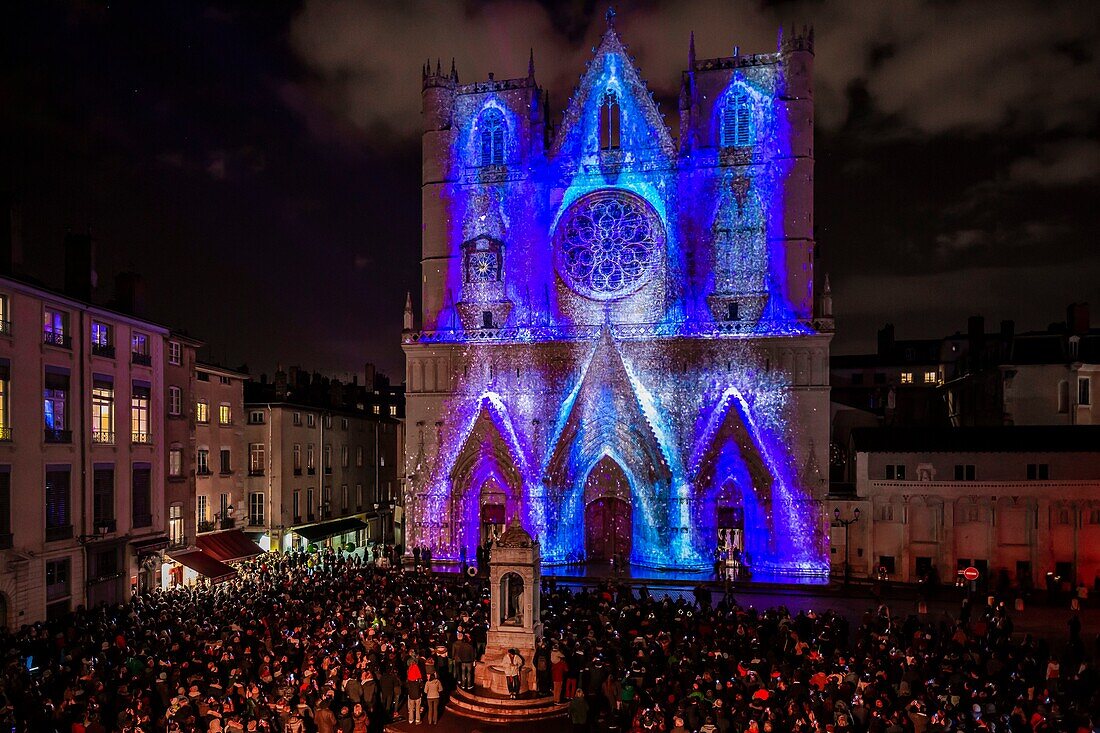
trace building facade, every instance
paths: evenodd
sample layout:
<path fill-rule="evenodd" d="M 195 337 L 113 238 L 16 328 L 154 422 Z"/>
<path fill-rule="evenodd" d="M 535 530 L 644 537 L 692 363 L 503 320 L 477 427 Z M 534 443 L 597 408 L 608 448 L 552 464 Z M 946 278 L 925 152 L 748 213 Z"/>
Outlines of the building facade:
<path fill-rule="evenodd" d="M 197 534 L 234 529 L 245 520 L 245 485 L 248 469 L 245 430 L 244 384 L 249 375 L 240 372 L 198 362 L 194 369 L 195 461 L 196 488 L 195 493 Z"/>
<path fill-rule="evenodd" d="M 825 574 L 828 563 L 822 507 L 829 436 L 828 379 L 831 308 L 814 307 L 812 31 L 781 38 L 776 52 L 696 60 L 692 40 L 680 95 L 680 139 L 675 141 L 609 17 L 608 27 L 559 124 L 553 125 L 531 61 L 526 77 L 461 84 L 455 70 L 423 69 L 423 283 L 419 330 L 411 302 L 407 304 L 403 339 L 407 362 L 406 498 L 410 546 L 426 546 L 442 561 L 469 558 L 514 515 L 540 541 L 545 565 L 623 558 L 657 567 L 691 568 L 709 565 L 720 543 L 747 553 L 758 572 Z"/>
<path fill-rule="evenodd" d="M 0 549 L 0 624 L 18 625 L 58 616 L 80 605 L 123 601 L 131 591 L 155 587 L 158 552 L 166 546 L 164 506 L 164 342 L 168 332 L 164 327 L 11 278 L 0 278 Z"/>
<path fill-rule="evenodd" d="M 329 544 L 335 547 L 401 544 L 402 536 L 394 521 L 399 507 L 399 451 L 403 444 L 399 417 L 383 415 L 382 400 L 368 402 L 364 388 L 330 381 L 324 385 L 294 381 L 287 383 L 285 373 L 275 384 L 253 383 L 249 385 L 246 435 L 249 460 L 245 494 L 247 530 L 264 549 L 285 550 Z"/>
<path fill-rule="evenodd" d="M 853 492 L 831 494 L 829 511 L 839 508 L 841 518 L 850 519 L 858 506 L 861 518 L 846 530 L 851 547 L 845 548 L 845 527 L 833 527 L 831 554 L 834 572 L 840 575 L 847 555 L 854 576 L 870 577 L 881 571 L 891 579 L 911 583 L 934 572 L 941 581 L 952 582 L 958 570 L 976 566 L 984 583 L 1039 588 L 1050 577 L 1060 583 L 1094 585 L 1100 580 L 1100 428 L 1039 426 L 978 428 L 874 428 L 853 430 L 851 439 Z"/>

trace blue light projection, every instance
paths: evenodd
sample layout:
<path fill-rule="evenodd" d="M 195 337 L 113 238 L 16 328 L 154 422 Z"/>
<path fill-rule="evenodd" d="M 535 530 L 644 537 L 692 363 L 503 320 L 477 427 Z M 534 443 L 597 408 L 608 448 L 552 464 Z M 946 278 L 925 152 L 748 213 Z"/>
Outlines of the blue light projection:
<path fill-rule="evenodd" d="M 823 574 L 828 568 L 823 523 L 802 461 L 806 443 L 800 422 L 811 409 L 792 387 L 801 367 L 800 338 L 816 336 L 809 319 L 789 302 L 785 231 L 791 166 L 790 122 L 780 111 L 782 53 L 765 54 L 735 68 L 698 117 L 696 144 L 676 144 L 613 27 L 608 29 L 548 146 L 540 138 L 540 97 L 533 85 L 492 82 L 469 85 L 454 95 L 446 183 L 440 188 L 451 255 L 441 283 L 443 307 L 426 317 L 425 331 L 405 334 L 407 348 L 450 347 L 454 354 L 433 437 L 421 435 L 411 470 L 409 544 L 428 544 L 440 560 L 473 557 L 492 507 L 500 507 L 539 536 L 546 565 L 582 562 L 590 548 L 584 513 L 600 490 L 593 467 L 614 460 L 630 487 L 631 562 L 657 567 L 691 569 L 709 566 L 721 524 L 737 516 L 752 567 L 779 573 Z M 600 104 L 612 92 L 620 108 L 619 147 L 601 150 Z M 701 99 L 692 68 L 685 79 L 690 98 Z M 737 118 L 731 126 L 722 113 L 734 98 Z M 723 147 L 722 129 L 733 133 L 737 146 Z M 501 242 L 499 250 L 464 243 Z"/>

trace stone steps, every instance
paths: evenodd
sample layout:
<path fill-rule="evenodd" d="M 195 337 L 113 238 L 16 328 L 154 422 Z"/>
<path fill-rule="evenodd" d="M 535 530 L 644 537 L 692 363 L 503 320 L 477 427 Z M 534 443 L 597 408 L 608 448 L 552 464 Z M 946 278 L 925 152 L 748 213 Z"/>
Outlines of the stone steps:
<path fill-rule="evenodd" d="M 512 699 L 480 694 L 474 692 L 456 689 L 451 695 L 446 709 L 461 716 L 487 722 L 504 724 L 548 720 L 565 716 L 568 711 L 568 703 L 555 704 L 550 696 Z"/>

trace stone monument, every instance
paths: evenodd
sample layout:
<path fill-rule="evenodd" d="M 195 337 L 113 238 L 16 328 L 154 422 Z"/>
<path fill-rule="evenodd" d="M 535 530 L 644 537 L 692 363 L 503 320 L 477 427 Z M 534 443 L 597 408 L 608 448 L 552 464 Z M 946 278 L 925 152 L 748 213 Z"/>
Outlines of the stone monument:
<path fill-rule="evenodd" d="M 568 703 L 556 704 L 551 696 L 538 694 L 534 660 L 536 644 L 542 635 L 540 608 L 541 575 L 539 543 L 514 518 L 505 532 L 493 542 L 489 563 L 491 605 L 485 652 L 474 668 L 474 691 L 456 689 L 449 700 L 448 709 L 461 715 L 486 722 L 506 724 L 544 720 L 561 717 L 567 713 Z M 524 661 L 520 676 L 520 690 L 518 699 L 510 699 L 503 667 L 504 656 L 511 649 L 517 650 Z"/>
<path fill-rule="evenodd" d="M 539 544 L 520 526 L 518 518 L 514 518 L 508 528 L 492 545 L 489 567 L 491 607 L 490 623 L 486 641 L 486 649 L 481 659 L 475 666 L 475 684 L 498 693 L 507 694 L 507 687 L 500 664 L 509 649 L 516 649 L 525 662 L 521 672 L 520 693 L 537 689 L 533 666 L 536 643 L 542 636 L 540 609 L 541 578 Z"/>

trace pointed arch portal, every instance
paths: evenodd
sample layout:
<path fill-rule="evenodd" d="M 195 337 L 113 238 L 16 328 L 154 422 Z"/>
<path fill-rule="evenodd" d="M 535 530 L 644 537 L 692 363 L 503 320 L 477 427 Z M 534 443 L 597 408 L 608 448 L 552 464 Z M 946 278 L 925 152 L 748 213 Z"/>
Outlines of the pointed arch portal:
<path fill-rule="evenodd" d="M 591 469 L 585 481 L 584 491 L 585 509 L 584 519 L 585 527 L 585 555 L 588 561 L 606 561 L 615 558 L 628 559 L 631 554 L 633 523 L 630 483 L 623 469 L 612 457 L 604 455 Z"/>

